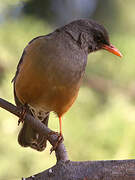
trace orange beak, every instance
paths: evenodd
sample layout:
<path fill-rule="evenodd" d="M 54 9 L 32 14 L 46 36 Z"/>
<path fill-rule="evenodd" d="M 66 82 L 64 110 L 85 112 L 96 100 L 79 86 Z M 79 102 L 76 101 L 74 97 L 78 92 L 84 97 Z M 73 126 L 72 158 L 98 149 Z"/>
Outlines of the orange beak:
<path fill-rule="evenodd" d="M 114 48 L 116 47 L 111 44 L 112 45 L 106 45 L 104 44 L 102 48 L 120 57 L 122 57 L 122 55 L 118 49 L 116 48 Z"/>

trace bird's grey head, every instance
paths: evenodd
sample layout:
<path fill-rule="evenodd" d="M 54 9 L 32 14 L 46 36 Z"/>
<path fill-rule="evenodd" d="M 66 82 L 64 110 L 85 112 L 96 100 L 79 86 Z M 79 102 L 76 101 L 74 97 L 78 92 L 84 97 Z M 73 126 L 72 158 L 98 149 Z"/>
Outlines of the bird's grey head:
<path fill-rule="evenodd" d="M 59 29 L 62 29 L 71 35 L 74 40 L 83 48 L 88 50 L 88 53 L 94 51 L 101 49 L 103 44 L 111 45 L 109 39 L 108 34 L 104 27 L 101 25 L 92 20 L 86 19 L 80 19 L 75 21 L 74 21 L 68 24 L 61 28 Z"/>
<path fill-rule="evenodd" d="M 100 24 L 92 20 L 88 19 L 80 19 L 75 21 L 74 21 L 58 29 L 59 31 L 63 30 L 69 34 L 72 38 L 72 39 L 78 43 L 78 45 L 88 53 L 102 49 L 104 49 L 118 56 L 122 57 L 122 54 L 111 44 L 110 43 L 109 36 L 107 30 Z"/>

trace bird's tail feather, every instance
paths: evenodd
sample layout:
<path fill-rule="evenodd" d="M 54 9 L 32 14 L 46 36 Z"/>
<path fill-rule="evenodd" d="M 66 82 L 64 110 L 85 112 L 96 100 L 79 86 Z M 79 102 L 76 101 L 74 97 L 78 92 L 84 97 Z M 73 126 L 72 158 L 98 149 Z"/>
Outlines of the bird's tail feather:
<path fill-rule="evenodd" d="M 19 133 L 18 138 L 18 142 L 21 146 L 26 147 L 30 147 L 39 151 L 42 151 L 46 148 L 47 138 L 38 133 L 33 129 L 31 127 L 27 122 L 26 120 L 23 124 L 23 125 Z M 45 112 L 32 107 L 29 105 L 27 105 L 29 110 L 30 110 L 32 116 L 40 120 L 41 120 L 41 122 L 47 126 L 48 126 L 49 114 L 49 112 Z M 14 88 L 14 94 L 15 102 L 17 106 L 22 107 L 24 106 L 19 100 L 17 96 L 16 97 L 15 87 Z M 13 84 L 15 85 L 15 83 Z"/>
<path fill-rule="evenodd" d="M 18 137 L 18 141 L 21 146 L 26 147 L 30 147 L 37 150 L 38 151 L 42 151 L 46 148 L 47 138 L 37 132 L 31 128 L 31 127 L 27 122 L 26 120 L 23 124 L 23 125 L 19 133 Z M 43 123 L 47 126 L 48 126 L 49 114 L 50 113 L 44 113 L 44 117 L 42 117 L 42 123 Z M 32 114 L 34 117 L 33 113 Z M 39 119 L 40 121 L 40 118 Z"/>

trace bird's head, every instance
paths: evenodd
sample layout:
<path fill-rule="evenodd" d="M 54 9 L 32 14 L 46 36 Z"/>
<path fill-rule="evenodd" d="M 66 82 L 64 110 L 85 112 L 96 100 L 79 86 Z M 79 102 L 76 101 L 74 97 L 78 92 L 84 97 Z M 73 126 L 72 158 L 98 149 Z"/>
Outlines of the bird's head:
<path fill-rule="evenodd" d="M 108 33 L 106 29 L 100 24 L 92 20 L 88 19 L 81 19 L 74 21 L 64 26 L 63 29 L 71 35 L 73 39 L 79 43 L 81 47 L 82 48 L 86 49 L 88 53 L 103 49 L 108 51 L 120 57 L 122 57 L 122 55 L 119 50 L 114 47 L 110 42 Z"/>
<path fill-rule="evenodd" d="M 104 49 L 120 57 L 122 57 L 122 55 L 118 49 L 110 43 L 109 36 L 107 30 L 102 26 L 104 25 L 99 24 L 94 21 L 89 20 L 89 23 L 88 23 L 90 27 L 90 34 L 92 34 L 93 42 L 92 44 L 94 44 L 92 48 L 91 47 L 91 42 L 89 47 L 88 45 L 88 51 L 96 51 L 102 49 Z"/>

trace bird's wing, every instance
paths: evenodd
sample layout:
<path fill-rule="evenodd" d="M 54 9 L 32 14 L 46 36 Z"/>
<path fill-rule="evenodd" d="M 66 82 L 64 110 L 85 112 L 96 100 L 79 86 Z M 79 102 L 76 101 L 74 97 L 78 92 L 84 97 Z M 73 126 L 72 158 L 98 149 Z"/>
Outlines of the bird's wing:
<path fill-rule="evenodd" d="M 43 151 L 44 150 L 46 146 L 47 138 L 39 134 L 34 130 L 31 128 L 27 122 L 24 122 L 22 127 L 19 133 L 18 137 L 18 141 L 21 146 L 26 147 L 30 147 L 39 151 Z M 12 80 L 14 87 L 14 96 L 15 102 L 17 106 L 21 106 L 22 107 L 23 105 L 18 98 L 16 94 L 15 87 L 15 85 L 16 79 L 19 73 L 20 67 L 24 59 L 24 55 L 25 57 L 27 47 L 34 41 L 43 36 L 39 36 L 31 40 L 24 50 L 19 62 L 17 66 L 17 69 L 14 78 Z M 31 115 L 41 120 L 44 125 L 48 126 L 49 114 L 49 112 L 43 112 L 45 113 L 39 112 L 40 116 L 41 117 L 37 117 L 36 114 L 33 114 L 33 111 L 30 106 L 29 108 L 31 112 Z"/>
<path fill-rule="evenodd" d="M 24 50 L 21 57 L 17 66 L 17 69 L 15 75 L 12 80 L 11 82 L 15 82 L 15 80 L 19 72 L 20 66 L 22 64 L 24 57 L 25 56 L 27 47 L 34 41 L 38 39 L 39 38 L 44 37 L 46 36 L 39 36 L 37 37 L 32 39 L 28 44 Z"/>

